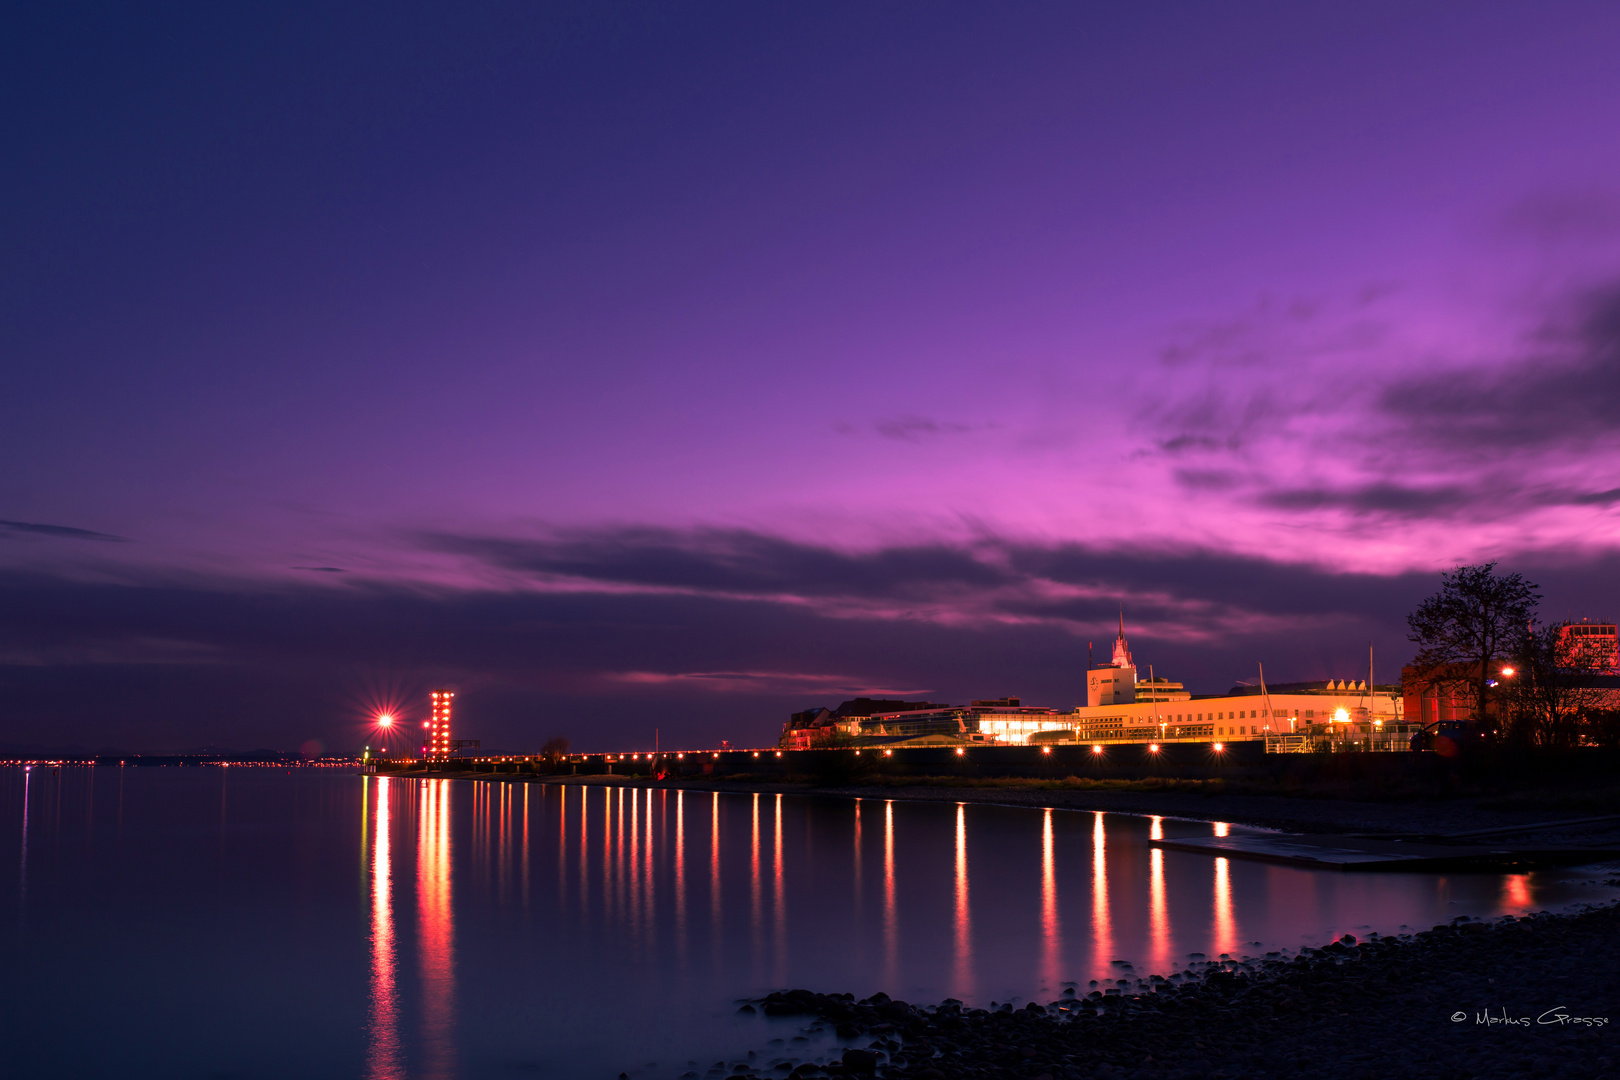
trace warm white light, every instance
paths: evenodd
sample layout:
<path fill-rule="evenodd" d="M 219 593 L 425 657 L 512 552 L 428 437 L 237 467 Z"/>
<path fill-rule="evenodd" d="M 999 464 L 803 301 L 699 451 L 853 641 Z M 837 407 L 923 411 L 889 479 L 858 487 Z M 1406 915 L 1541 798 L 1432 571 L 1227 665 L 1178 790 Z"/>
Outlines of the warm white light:
<path fill-rule="evenodd" d="M 1504 667 L 1501 672 L 1504 677 L 1512 677 L 1515 673 L 1515 669 L 1512 667 Z"/>
<path fill-rule="evenodd" d="M 379 726 L 386 727 L 391 726 L 395 720 L 391 713 L 385 713 L 379 716 L 377 720 Z"/>
<path fill-rule="evenodd" d="M 961 756 L 965 754 L 965 750 L 962 748 L 956 748 L 956 755 Z"/>
<path fill-rule="evenodd" d="M 1346 708 L 1340 707 L 1335 712 L 1333 717 L 1335 722 L 1343 723 L 1348 722 L 1349 718 Z"/>
<path fill-rule="evenodd" d="M 1153 753 L 1157 753 L 1160 751 L 1160 747 L 1156 744 L 1150 744 L 1149 748 L 1149 752 Z"/>
<path fill-rule="evenodd" d="M 1051 748 L 1049 747 L 1042 747 L 1042 754 L 1051 754 Z"/>
<path fill-rule="evenodd" d="M 1094 745 L 1092 748 L 1092 753 L 1095 755 L 1101 755 L 1103 752 L 1103 747 L 1099 745 Z"/>
<path fill-rule="evenodd" d="M 1224 751 L 1224 743 L 1215 743 L 1213 749 L 1218 753 Z"/>

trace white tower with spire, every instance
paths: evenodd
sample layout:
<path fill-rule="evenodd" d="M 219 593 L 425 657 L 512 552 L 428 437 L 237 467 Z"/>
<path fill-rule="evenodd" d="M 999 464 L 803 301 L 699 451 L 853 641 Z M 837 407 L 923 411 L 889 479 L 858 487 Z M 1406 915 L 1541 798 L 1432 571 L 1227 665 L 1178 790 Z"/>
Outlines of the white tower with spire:
<path fill-rule="evenodd" d="M 1119 618 L 1119 632 L 1113 646 L 1112 662 L 1106 666 L 1087 671 L 1087 705 L 1094 708 L 1103 705 L 1135 703 L 1137 675 L 1125 635 L 1122 608 Z"/>
<path fill-rule="evenodd" d="M 1134 668 L 1125 633 L 1122 607 L 1119 614 L 1119 633 L 1113 645 L 1113 650 L 1111 666 L 1118 668 Z"/>

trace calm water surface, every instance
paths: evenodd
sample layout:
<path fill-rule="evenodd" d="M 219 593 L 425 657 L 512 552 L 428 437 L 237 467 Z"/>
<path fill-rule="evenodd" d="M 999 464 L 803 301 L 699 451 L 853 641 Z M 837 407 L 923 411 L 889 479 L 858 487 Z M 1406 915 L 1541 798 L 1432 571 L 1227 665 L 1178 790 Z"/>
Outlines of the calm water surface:
<path fill-rule="evenodd" d="M 1192 954 L 1251 954 L 1324 942 L 1335 934 L 1422 928 L 1456 917 L 1553 908 L 1610 895 L 1584 872 L 1519 875 L 1364 875 L 1318 872 L 1150 848 L 1149 836 L 1204 836 L 1228 826 L 1157 818 L 1003 807 L 657 791 L 620 787 L 400 780 L 323 772 L 217 768 L 0 770 L 0 945 L 0 1030 L 14 1076 L 353 1077 L 673 1077 L 797 1033 L 797 1024 L 736 1016 L 736 999 L 794 985 L 864 995 L 880 990 L 914 1002 L 1051 1000 L 1067 982 L 1114 979 L 1180 970 Z"/>

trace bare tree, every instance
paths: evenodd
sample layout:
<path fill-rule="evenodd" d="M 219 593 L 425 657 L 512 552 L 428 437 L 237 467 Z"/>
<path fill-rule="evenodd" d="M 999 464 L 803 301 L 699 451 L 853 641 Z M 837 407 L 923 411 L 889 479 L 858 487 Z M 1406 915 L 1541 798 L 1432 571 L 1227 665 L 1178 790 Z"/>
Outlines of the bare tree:
<path fill-rule="evenodd" d="M 557 762 L 567 755 L 571 745 L 570 741 L 563 737 L 554 737 L 545 742 L 541 748 L 541 757 L 550 762 Z"/>
<path fill-rule="evenodd" d="M 1512 712 L 1512 735 L 1519 741 L 1547 748 L 1566 749 L 1579 745 L 1586 734 L 1601 734 L 1602 720 L 1601 714 L 1611 691 L 1597 686 L 1593 677 L 1607 672 L 1606 655 L 1596 647 L 1593 639 L 1569 635 L 1566 628 L 1557 625 L 1530 629 L 1524 636 L 1512 669 L 1504 669 L 1502 681 Z"/>
<path fill-rule="evenodd" d="M 1479 565 L 1462 566 L 1441 575 L 1441 590 L 1427 598 L 1408 617 L 1409 639 L 1420 647 L 1413 663 L 1420 671 L 1440 671 L 1454 664 L 1467 674 L 1475 719 L 1484 722 L 1500 663 L 1520 649 L 1540 596 L 1539 587 L 1515 574 L 1497 575 L 1495 561 Z"/>

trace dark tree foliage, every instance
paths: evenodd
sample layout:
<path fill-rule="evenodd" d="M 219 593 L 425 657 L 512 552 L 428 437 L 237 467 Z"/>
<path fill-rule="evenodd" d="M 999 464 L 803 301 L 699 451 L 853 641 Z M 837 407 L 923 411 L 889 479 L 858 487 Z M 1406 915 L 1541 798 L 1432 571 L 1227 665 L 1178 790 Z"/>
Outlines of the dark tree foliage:
<path fill-rule="evenodd" d="M 1497 575 L 1495 561 L 1479 565 L 1462 566 L 1441 575 L 1441 589 L 1423 601 L 1408 617 L 1409 637 L 1420 648 L 1412 664 L 1421 671 L 1431 671 L 1455 664 L 1467 672 L 1475 718 L 1487 718 L 1491 691 L 1501 661 L 1517 654 L 1533 621 L 1540 588 L 1516 574 Z"/>
<path fill-rule="evenodd" d="M 1529 629 L 1523 636 L 1511 673 L 1502 677 L 1499 688 L 1509 705 L 1510 734 L 1517 742 L 1553 749 L 1568 749 L 1589 741 L 1605 745 L 1612 736 L 1612 720 L 1606 723 L 1602 708 L 1609 692 L 1594 683 L 1593 676 L 1606 673 L 1606 658 L 1592 638 L 1569 637 L 1565 627 L 1555 625 Z"/>

